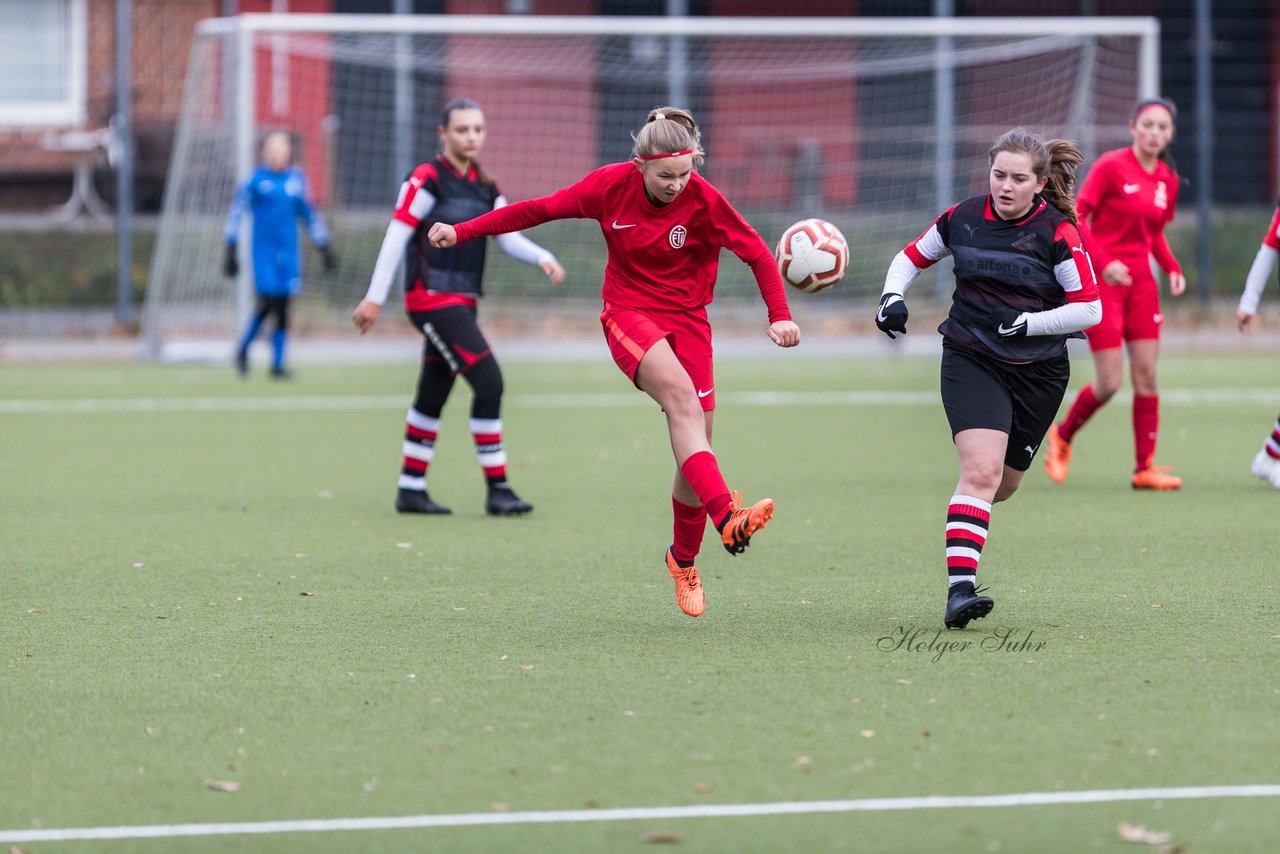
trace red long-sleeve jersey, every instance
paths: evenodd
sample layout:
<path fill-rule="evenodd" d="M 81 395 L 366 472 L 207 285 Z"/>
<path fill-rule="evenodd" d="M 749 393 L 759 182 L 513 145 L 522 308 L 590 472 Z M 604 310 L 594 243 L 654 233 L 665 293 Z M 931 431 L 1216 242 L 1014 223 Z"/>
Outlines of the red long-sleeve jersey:
<path fill-rule="evenodd" d="M 517 202 L 454 226 L 459 241 L 528 228 L 551 220 L 575 218 L 598 220 L 609 252 L 601 296 L 614 307 L 669 311 L 702 309 L 712 301 L 721 248 L 726 248 L 751 267 L 767 309 L 770 322 L 791 319 L 783 284 L 772 253 L 761 237 L 711 184 L 694 172 L 684 190 L 670 203 L 661 207 L 650 201 L 644 189 L 642 175 L 630 161 L 602 166 L 572 185 L 545 197 Z"/>
<path fill-rule="evenodd" d="M 1144 170 L 1131 149 L 1127 147 L 1106 152 L 1097 159 L 1084 181 L 1077 198 L 1078 224 L 1096 269 L 1100 272 L 1113 260 L 1121 260 L 1136 278 L 1144 276 L 1149 268 L 1148 256 L 1153 256 L 1160 267 L 1168 273 L 1180 273 L 1181 269 L 1165 238 L 1164 228 L 1174 217 L 1179 187 L 1177 174 L 1164 161 L 1158 161 L 1153 173 Z"/>

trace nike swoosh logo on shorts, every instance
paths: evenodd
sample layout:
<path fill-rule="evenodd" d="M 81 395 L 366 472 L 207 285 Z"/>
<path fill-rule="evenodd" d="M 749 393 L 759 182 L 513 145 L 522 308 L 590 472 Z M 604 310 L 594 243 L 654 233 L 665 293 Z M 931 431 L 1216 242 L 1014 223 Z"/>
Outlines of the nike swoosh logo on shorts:
<path fill-rule="evenodd" d="M 704 398 L 710 395 L 714 391 L 714 387 L 705 391 L 701 390 L 697 390 L 697 396 L 700 398 Z"/>
<path fill-rule="evenodd" d="M 635 224 L 619 224 L 615 219 L 612 224 L 612 228 L 616 230 L 634 227 L 637 225 Z"/>

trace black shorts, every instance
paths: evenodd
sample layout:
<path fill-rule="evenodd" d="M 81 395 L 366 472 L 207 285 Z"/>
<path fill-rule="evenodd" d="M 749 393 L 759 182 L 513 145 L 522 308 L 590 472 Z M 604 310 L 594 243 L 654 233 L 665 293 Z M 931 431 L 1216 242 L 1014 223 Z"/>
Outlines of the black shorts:
<path fill-rule="evenodd" d="M 1061 405 L 1069 380 L 1069 359 L 1065 353 L 1054 358 L 1021 364 L 1004 362 L 974 351 L 944 342 L 941 370 L 941 395 L 953 436 L 964 430 L 977 428 L 998 430 L 1010 436 L 1004 463 L 1015 470 L 1026 471 Z"/>

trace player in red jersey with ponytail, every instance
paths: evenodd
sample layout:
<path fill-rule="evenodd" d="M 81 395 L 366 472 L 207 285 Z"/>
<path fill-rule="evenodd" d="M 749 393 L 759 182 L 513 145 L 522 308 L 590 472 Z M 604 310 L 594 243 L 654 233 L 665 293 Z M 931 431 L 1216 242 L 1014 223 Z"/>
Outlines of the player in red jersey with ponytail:
<path fill-rule="evenodd" d="M 666 554 L 666 566 L 676 585 L 677 604 L 690 617 L 703 613 L 706 599 L 694 564 L 709 516 L 729 554 L 740 554 L 773 514 L 774 502 L 766 498 L 744 507 L 739 493 L 729 491 L 710 443 L 715 402 L 711 329 L 705 308 L 712 300 L 721 248 L 728 249 L 751 267 L 768 311 L 767 336 L 780 348 L 798 345 L 801 333 L 790 315 L 783 284 L 770 248 L 722 195 L 695 171 L 704 155 L 696 122 L 686 110 L 663 106 L 650 112 L 644 126 L 635 135 L 632 160 L 600 167 L 578 182 L 547 197 L 519 202 L 456 225 L 437 223 L 428 233 L 433 245 L 443 249 L 481 236 L 505 233 L 559 219 L 597 219 L 609 251 L 602 291 L 604 305 L 601 321 L 608 346 L 619 368 L 664 410 L 677 467 L 673 489 L 673 542 Z"/>
<path fill-rule="evenodd" d="M 1178 296 L 1185 292 L 1186 281 L 1165 237 L 1164 228 L 1174 217 L 1180 180 L 1167 151 L 1174 133 L 1175 107 L 1162 97 L 1139 101 L 1131 116 L 1132 146 L 1103 153 L 1090 170 L 1078 195 L 1079 226 L 1099 274 L 1103 306 L 1103 321 L 1087 333 L 1095 364 L 1095 380 L 1079 392 L 1064 419 L 1049 430 L 1045 464 L 1048 475 L 1055 484 L 1066 481 L 1074 437 L 1094 413 L 1112 398 L 1122 385 L 1124 366 L 1122 344 L 1127 345 L 1133 389 L 1132 421 L 1135 447 L 1135 468 L 1130 482 L 1134 489 L 1168 490 L 1181 488 L 1182 479 L 1153 464 L 1160 416 L 1156 369 L 1162 318 L 1158 285 L 1151 271 L 1151 256 L 1168 275 L 1171 295 Z"/>

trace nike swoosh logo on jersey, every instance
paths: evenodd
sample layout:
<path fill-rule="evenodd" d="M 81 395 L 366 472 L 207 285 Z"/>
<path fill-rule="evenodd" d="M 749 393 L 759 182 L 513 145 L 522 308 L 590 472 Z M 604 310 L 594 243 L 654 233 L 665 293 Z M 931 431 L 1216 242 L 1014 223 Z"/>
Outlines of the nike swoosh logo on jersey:
<path fill-rule="evenodd" d="M 1024 324 L 1019 323 L 1010 328 L 1005 327 L 1002 323 L 998 327 L 998 331 L 1000 335 L 1005 336 L 1011 335 L 1017 332 Z"/>
<path fill-rule="evenodd" d="M 1129 184 L 1125 183 L 1123 186 L 1124 193 L 1131 194 L 1138 192 L 1142 186 L 1139 184 Z"/>
<path fill-rule="evenodd" d="M 714 387 L 705 391 L 701 390 L 697 390 L 697 396 L 700 398 L 704 398 L 710 395 L 714 391 Z"/>
<path fill-rule="evenodd" d="M 634 227 L 637 225 L 635 224 L 619 224 L 615 219 L 612 224 L 612 228 L 616 230 L 624 229 Z"/>

